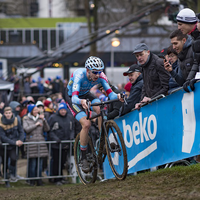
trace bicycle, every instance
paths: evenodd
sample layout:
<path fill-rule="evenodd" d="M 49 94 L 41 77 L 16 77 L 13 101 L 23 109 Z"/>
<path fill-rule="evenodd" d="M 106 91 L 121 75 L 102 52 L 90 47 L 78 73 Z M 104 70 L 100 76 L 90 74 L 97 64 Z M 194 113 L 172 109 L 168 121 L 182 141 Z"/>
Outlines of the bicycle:
<path fill-rule="evenodd" d="M 106 104 L 110 104 L 112 102 L 119 101 L 118 100 L 110 100 L 103 102 L 90 104 L 88 103 L 87 119 L 93 119 L 101 116 L 102 118 L 101 130 L 99 140 L 99 145 L 94 145 L 90 136 L 88 134 L 88 146 L 86 155 L 87 159 L 90 164 L 90 173 L 84 173 L 81 169 L 81 161 L 80 138 L 80 132 L 76 137 L 74 145 L 74 156 L 76 168 L 79 177 L 82 183 L 86 185 L 95 182 L 97 178 L 97 173 L 99 164 L 101 165 L 104 161 L 107 155 L 109 163 L 113 173 L 118 180 L 124 180 L 126 177 L 128 169 L 127 154 L 125 145 L 122 134 L 118 126 L 115 121 L 111 120 L 107 120 L 106 111 L 104 108 Z M 89 117 L 90 106 L 100 106 L 100 113 L 92 117 Z"/>

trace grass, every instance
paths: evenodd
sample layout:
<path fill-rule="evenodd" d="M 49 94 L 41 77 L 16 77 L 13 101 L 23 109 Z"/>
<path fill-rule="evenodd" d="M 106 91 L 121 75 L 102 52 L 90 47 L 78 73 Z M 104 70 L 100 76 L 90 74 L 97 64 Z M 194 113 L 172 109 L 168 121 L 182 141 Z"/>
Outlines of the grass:
<path fill-rule="evenodd" d="M 74 18 L 0 18 L 0 28 L 55 28 L 57 23 L 60 22 L 86 22 L 86 18 L 84 17 L 76 17 Z"/>
<path fill-rule="evenodd" d="M 11 184 L 15 187 L 7 189 L 2 185 L 0 185 L 0 195 L 1 199 L 59 199 L 117 199 L 158 199 L 200 199 L 200 165 L 198 164 L 186 167 L 181 166 L 168 169 L 161 169 L 154 172 L 150 172 L 140 173 L 136 176 L 129 176 L 123 181 L 118 181 L 114 179 L 103 182 L 97 182 L 93 184 L 86 186 L 79 184 L 70 184 L 62 186 L 46 185 L 42 187 L 30 187 L 21 182 Z"/>

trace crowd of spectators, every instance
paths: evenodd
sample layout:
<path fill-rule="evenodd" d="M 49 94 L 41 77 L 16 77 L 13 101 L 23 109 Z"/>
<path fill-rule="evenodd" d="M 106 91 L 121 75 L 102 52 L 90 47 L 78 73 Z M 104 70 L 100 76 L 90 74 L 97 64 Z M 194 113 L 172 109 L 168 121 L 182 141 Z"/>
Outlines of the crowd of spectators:
<path fill-rule="evenodd" d="M 68 144 L 60 144 L 62 140 L 73 140 L 81 128 L 80 124 L 71 114 L 65 102 L 65 92 L 68 82 L 57 75 L 55 79 L 47 78 L 49 79 L 44 81 L 39 77 L 37 81 L 29 77 L 24 80 L 24 94 L 19 102 L 13 100 L 8 106 L 1 102 L 0 105 L 0 135 L 2 142 L 6 142 L 10 144 L 7 155 L 10 160 L 10 165 L 6 159 L 6 178 L 16 176 L 16 168 L 15 168 L 17 157 L 15 150 L 15 145 L 21 148 L 21 155 L 25 157 L 25 151 L 30 163 L 27 165 L 28 177 L 42 177 L 42 170 L 47 167 L 48 146 L 45 144 L 40 144 L 39 150 L 37 145 L 33 144 L 28 145 L 24 150 L 22 145 L 24 141 L 29 142 L 41 142 L 48 140 L 58 142 L 51 146 L 52 154 L 51 166 L 52 172 L 47 172 L 54 176 L 58 176 L 59 148 L 61 146 L 62 155 L 61 162 L 61 172 L 64 166 L 69 148 Z M 112 90 L 116 93 L 124 91 L 127 96 L 127 105 L 120 102 L 113 103 L 107 107 L 108 120 L 116 117 L 124 115 L 134 109 L 140 109 L 143 103 L 147 103 L 153 98 L 161 94 L 168 95 L 174 90 L 183 86 L 187 92 L 189 85 L 194 90 L 195 74 L 200 71 L 199 66 L 200 55 L 198 47 L 199 43 L 200 16 L 196 17 L 193 11 L 189 9 L 182 9 L 177 16 L 178 29 L 173 31 L 169 36 L 170 46 L 165 48 L 157 55 L 151 52 L 150 48 L 144 43 L 137 44 L 133 50 L 133 53 L 137 59 L 137 63 L 133 64 L 123 75 L 128 77 L 127 83 L 114 86 L 110 83 L 109 84 Z M 101 84 L 92 87 L 91 92 L 102 101 L 106 101 L 108 97 Z M 94 120 L 90 129 L 93 140 L 98 138 L 99 133 L 96 121 Z M 35 93 L 42 94 L 50 92 L 48 97 L 41 96 L 37 99 L 30 95 Z M 62 178 L 55 178 L 54 181 L 57 185 L 62 185 Z M 15 86 L 15 94 L 19 93 L 19 85 L 18 81 Z M 31 186 L 35 185 L 36 179 L 29 182 Z M 39 178 L 37 185 L 44 185 Z M 13 131 L 13 136 L 9 139 L 8 134 Z M 2 149 L 0 156 L 4 156 Z M 9 187 L 9 181 L 5 184 Z M 22 135 L 22 128 L 23 130 L 23 138 Z"/>

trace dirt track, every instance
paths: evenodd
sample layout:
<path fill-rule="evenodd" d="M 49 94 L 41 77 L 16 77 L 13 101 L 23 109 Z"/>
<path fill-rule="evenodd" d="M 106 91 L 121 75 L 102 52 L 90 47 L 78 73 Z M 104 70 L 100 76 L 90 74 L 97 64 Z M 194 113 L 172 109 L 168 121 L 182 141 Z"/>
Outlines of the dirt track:
<path fill-rule="evenodd" d="M 24 182 L 13 184 L 14 188 L 7 189 L 3 189 L 3 185 L 0 185 L 0 199 L 19 199 L 17 200 L 26 199 L 113 199 L 155 199 L 178 199 L 200 199 L 200 164 L 195 166 L 183 167 L 175 167 L 171 169 L 159 170 L 157 172 L 145 173 L 140 174 L 136 176 L 130 176 L 124 181 L 111 180 L 103 182 L 99 182 L 88 186 L 85 186 L 81 184 L 70 184 L 58 187 L 53 185 L 48 185 L 41 187 L 32 187 L 26 186 Z"/>

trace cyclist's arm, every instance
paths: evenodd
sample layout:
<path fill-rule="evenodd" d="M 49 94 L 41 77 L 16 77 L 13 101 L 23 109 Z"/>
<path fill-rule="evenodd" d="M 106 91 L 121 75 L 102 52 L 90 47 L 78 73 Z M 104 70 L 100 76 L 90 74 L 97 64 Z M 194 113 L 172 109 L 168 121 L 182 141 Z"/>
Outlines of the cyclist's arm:
<path fill-rule="evenodd" d="M 108 82 L 108 80 L 105 74 L 102 72 L 100 77 L 101 81 L 101 83 L 109 98 L 109 99 L 113 100 L 111 99 L 117 99 L 118 97 L 116 93 L 112 91 L 112 90 Z"/>
<path fill-rule="evenodd" d="M 81 74 L 74 74 L 74 80 L 72 88 L 72 103 L 78 104 L 80 105 L 81 103 L 81 99 L 77 96 L 79 96 L 81 81 Z"/>

